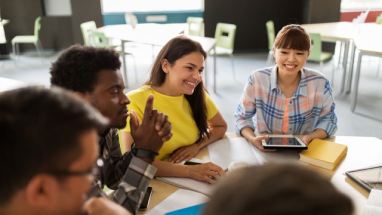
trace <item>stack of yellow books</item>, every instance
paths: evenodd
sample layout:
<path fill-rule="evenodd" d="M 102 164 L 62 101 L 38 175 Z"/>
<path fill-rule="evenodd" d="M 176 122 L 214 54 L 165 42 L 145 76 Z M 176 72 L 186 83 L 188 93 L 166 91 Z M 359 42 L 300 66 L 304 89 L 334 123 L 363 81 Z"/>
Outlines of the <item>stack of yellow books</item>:
<path fill-rule="evenodd" d="M 334 170 L 337 166 L 344 158 L 347 152 L 347 146 L 345 145 L 332 142 L 318 139 L 314 139 L 309 145 L 307 150 L 300 153 L 300 160 L 309 164 L 327 169 Z"/>

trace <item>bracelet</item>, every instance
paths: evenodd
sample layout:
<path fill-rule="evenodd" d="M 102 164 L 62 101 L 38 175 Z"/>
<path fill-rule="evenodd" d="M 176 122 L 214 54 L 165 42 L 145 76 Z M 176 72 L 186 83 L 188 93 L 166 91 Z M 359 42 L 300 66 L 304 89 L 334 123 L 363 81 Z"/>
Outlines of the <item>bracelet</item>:
<path fill-rule="evenodd" d="M 137 148 L 135 147 L 135 143 L 133 143 L 131 151 L 133 155 L 135 155 L 137 157 L 143 158 L 147 158 L 152 160 L 156 159 L 155 158 L 158 154 L 159 153 L 149 150 Z"/>

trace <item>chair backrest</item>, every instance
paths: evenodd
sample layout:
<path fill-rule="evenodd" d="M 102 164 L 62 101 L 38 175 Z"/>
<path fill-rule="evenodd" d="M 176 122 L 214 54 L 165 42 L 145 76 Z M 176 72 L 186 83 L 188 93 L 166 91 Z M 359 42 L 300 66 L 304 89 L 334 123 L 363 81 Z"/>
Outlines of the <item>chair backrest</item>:
<path fill-rule="evenodd" d="M 39 36 L 39 32 L 41 28 L 41 17 L 37 17 L 34 24 L 34 35 L 38 40 Z"/>
<path fill-rule="evenodd" d="M 138 19 L 137 18 L 133 13 L 129 12 L 128 12 L 126 13 L 125 14 L 125 20 L 126 24 L 127 24 L 131 25 L 133 29 L 135 28 L 138 23 Z"/>
<path fill-rule="evenodd" d="M 322 46 L 321 35 L 318 33 L 310 33 L 311 47 L 310 54 L 308 60 L 315 61 L 321 61 Z"/>
<path fill-rule="evenodd" d="M 102 32 L 95 30 L 97 31 L 93 31 L 89 32 L 89 45 L 95 47 L 107 48 L 111 46 L 109 38 Z"/>
<path fill-rule="evenodd" d="M 204 21 L 202 17 L 188 17 L 187 20 L 187 32 L 186 30 L 187 35 L 196 36 L 204 36 Z"/>
<path fill-rule="evenodd" d="M 268 39 L 268 49 L 271 50 L 272 50 L 274 41 L 275 39 L 275 33 L 274 22 L 271 20 L 270 20 L 266 22 L 266 27 Z"/>
<path fill-rule="evenodd" d="M 218 23 L 216 28 L 215 33 L 216 47 L 218 47 L 232 50 L 233 53 L 234 46 L 234 42 L 236 30 L 236 25 L 232 24 L 222 23 Z"/>
<path fill-rule="evenodd" d="M 378 17 L 377 15 L 376 22 L 378 24 L 382 24 L 382 15 L 381 13 Z"/>
<path fill-rule="evenodd" d="M 87 21 L 89 22 L 85 22 L 80 25 L 81 30 L 83 37 L 85 47 L 86 46 L 92 45 L 90 44 L 89 35 L 90 33 L 96 31 L 97 29 L 95 21 Z"/>

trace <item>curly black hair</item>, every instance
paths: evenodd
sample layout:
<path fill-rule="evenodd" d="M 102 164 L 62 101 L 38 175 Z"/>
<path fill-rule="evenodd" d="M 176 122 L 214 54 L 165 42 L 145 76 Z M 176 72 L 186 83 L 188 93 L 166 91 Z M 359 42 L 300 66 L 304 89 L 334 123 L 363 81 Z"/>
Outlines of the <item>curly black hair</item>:
<path fill-rule="evenodd" d="M 52 65 L 50 69 L 51 78 L 50 80 L 52 85 L 59 86 L 74 91 L 84 93 L 93 91 L 98 77 L 98 72 L 105 70 L 112 70 L 114 71 L 120 69 L 121 64 L 118 53 L 111 49 L 89 47 L 78 45 L 73 45 L 64 51 Z"/>

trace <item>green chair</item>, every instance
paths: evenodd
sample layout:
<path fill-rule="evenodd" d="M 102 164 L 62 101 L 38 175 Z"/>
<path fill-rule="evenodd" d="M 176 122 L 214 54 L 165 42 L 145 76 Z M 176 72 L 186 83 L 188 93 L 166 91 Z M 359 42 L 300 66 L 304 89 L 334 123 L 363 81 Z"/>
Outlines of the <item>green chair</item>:
<path fill-rule="evenodd" d="M 380 14 L 380 15 L 376 17 L 376 23 L 378 24 L 382 24 L 382 14 Z"/>
<path fill-rule="evenodd" d="M 266 22 L 266 26 L 268 41 L 268 50 L 269 50 L 267 58 L 267 65 L 270 65 L 273 58 L 272 57 L 273 44 L 275 39 L 275 33 L 274 22 L 271 20 L 270 20 Z"/>
<path fill-rule="evenodd" d="M 41 27 L 41 17 L 37 17 L 34 24 L 34 35 L 22 35 L 16 36 L 12 39 L 11 44 L 12 42 L 12 49 L 14 54 L 17 55 L 19 52 L 19 44 L 25 43 L 34 44 L 39 55 L 41 55 L 40 51 L 41 49 L 41 44 L 39 38 L 39 34 Z"/>
<path fill-rule="evenodd" d="M 105 33 L 97 30 L 93 31 L 92 30 L 88 30 L 87 32 L 88 36 L 88 45 L 90 46 L 102 48 L 111 48 L 115 50 L 117 52 L 123 57 L 128 56 L 132 57 L 134 61 L 134 68 L 136 83 L 137 81 L 137 71 L 135 59 L 134 55 L 130 52 L 126 51 L 122 52 L 121 45 L 116 45 L 112 43 L 111 39 L 106 36 Z M 123 65 L 124 71 L 126 75 L 125 77 L 127 77 L 127 65 Z M 127 85 L 127 80 L 125 80 L 125 84 Z"/>
<path fill-rule="evenodd" d="M 195 36 L 200 36 L 204 37 L 204 21 L 202 17 L 188 17 L 187 20 L 187 28 L 185 33 L 186 35 Z"/>
<path fill-rule="evenodd" d="M 90 46 L 90 39 L 89 37 L 90 33 L 96 31 L 97 29 L 95 21 L 87 21 L 89 22 L 85 22 L 80 25 L 81 30 L 83 38 L 84 45 L 86 46 Z"/>
<path fill-rule="evenodd" d="M 215 34 L 215 39 L 216 43 L 215 46 L 215 50 L 211 50 L 210 54 L 222 55 L 226 55 L 230 57 L 231 59 L 231 63 L 234 80 L 236 80 L 235 74 L 234 63 L 234 58 L 233 54 L 234 48 L 234 43 L 237 25 L 225 23 L 218 23 L 216 27 Z"/>
<path fill-rule="evenodd" d="M 322 44 L 321 35 L 318 33 L 310 33 L 311 45 L 310 55 L 309 56 L 308 61 L 319 63 L 320 63 L 320 72 L 322 72 L 323 63 L 330 60 L 332 57 L 332 53 L 322 51 Z M 334 77 L 334 71 L 332 71 L 332 75 L 331 79 L 333 83 Z"/>

